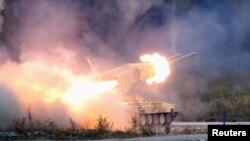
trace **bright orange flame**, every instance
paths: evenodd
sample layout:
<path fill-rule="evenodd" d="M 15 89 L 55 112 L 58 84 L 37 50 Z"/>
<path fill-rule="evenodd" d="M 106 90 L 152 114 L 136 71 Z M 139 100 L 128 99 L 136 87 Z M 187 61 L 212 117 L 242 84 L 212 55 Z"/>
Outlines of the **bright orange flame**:
<path fill-rule="evenodd" d="M 151 85 L 151 84 L 155 82 L 156 83 L 160 83 L 164 81 L 165 81 L 165 80 L 170 74 L 170 69 L 167 59 L 163 56 L 159 55 L 161 54 L 155 53 L 151 55 L 150 54 L 146 54 L 141 56 L 140 59 L 143 62 L 148 62 L 152 63 L 153 67 L 154 67 L 155 75 L 152 77 L 148 79 L 147 80 L 146 82 Z"/>
<path fill-rule="evenodd" d="M 87 80 L 86 78 L 82 77 L 77 77 L 71 80 L 71 85 L 70 87 L 61 98 L 63 102 L 64 102 L 70 106 L 72 110 L 77 111 L 75 110 L 81 109 L 81 108 L 85 103 L 87 101 L 96 98 L 101 94 L 102 94 L 113 88 L 118 85 L 118 83 L 117 81 L 113 81 L 99 82 Z"/>
<path fill-rule="evenodd" d="M 82 62 L 77 62 L 78 58 L 73 51 L 59 47 L 59 51 L 53 48 L 49 54 L 46 50 L 28 51 L 27 49 L 22 55 L 19 63 L 8 60 L 4 62 L 0 62 L 0 92 L 3 99 L 7 98 L 4 105 L 14 107 L 10 113 L 16 112 L 18 116 L 23 116 L 23 112 L 25 112 L 26 108 L 30 108 L 35 117 L 39 118 L 36 120 L 44 120 L 49 118 L 56 122 L 59 126 L 66 127 L 68 126 L 68 117 L 72 118 L 83 127 L 91 128 L 94 127 L 95 119 L 100 115 L 106 117 L 112 121 L 116 127 L 122 127 L 126 125 L 128 120 L 130 117 L 123 108 L 120 103 L 123 99 L 122 95 L 117 94 L 116 89 L 112 89 L 119 84 L 115 81 L 98 82 L 90 76 L 79 72 L 86 69 Z M 116 116 L 118 112 L 120 116 Z"/>
<path fill-rule="evenodd" d="M 43 106 L 49 108 L 51 104 L 59 103 L 63 104 L 66 108 L 68 112 L 72 112 L 78 115 L 82 114 L 86 116 L 90 115 L 86 109 L 85 112 L 83 107 L 90 106 L 90 101 L 93 102 L 93 100 L 98 99 L 101 95 L 110 90 L 118 85 L 118 81 L 104 81 L 106 82 L 92 80 L 91 77 L 75 75 L 71 70 L 67 69 L 63 69 L 56 66 L 51 66 L 42 62 L 36 61 L 31 61 L 18 65 L 15 63 L 8 61 L 4 65 L 0 67 L 0 84 L 2 83 L 7 84 L 8 88 L 13 89 L 19 101 L 24 105 L 35 105 L 38 107 L 37 103 L 42 102 L 39 106 Z M 95 102 L 96 105 L 100 103 Z M 36 108 L 35 106 L 31 108 Z M 97 118 L 93 116 L 92 118 Z M 18 73 L 15 72 L 18 71 Z"/>

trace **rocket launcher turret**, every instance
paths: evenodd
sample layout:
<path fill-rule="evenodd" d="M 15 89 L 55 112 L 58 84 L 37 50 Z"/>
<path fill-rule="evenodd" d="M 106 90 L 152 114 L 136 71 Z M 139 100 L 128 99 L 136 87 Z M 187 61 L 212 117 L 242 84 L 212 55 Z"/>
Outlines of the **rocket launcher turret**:
<path fill-rule="evenodd" d="M 177 54 L 167 58 L 169 63 L 171 64 L 182 60 L 193 56 L 197 54 L 197 52 L 192 52 L 184 55 L 182 55 L 179 53 Z"/>

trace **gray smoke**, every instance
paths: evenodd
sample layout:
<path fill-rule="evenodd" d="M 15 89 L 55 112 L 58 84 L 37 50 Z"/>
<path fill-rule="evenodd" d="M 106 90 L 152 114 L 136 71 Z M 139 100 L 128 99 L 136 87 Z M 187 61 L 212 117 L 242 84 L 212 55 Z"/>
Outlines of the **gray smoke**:
<path fill-rule="evenodd" d="M 1 85 L 0 86 L 0 100 L 1 98 L 0 109 L 1 114 L 0 116 L 1 124 L 0 128 L 5 128 L 13 122 L 13 118 L 22 115 L 22 107 L 21 109 L 18 101 L 13 93 L 8 90 L 8 89 Z"/>
<path fill-rule="evenodd" d="M 2 14 L 3 9 L 4 11 L 5 5 L 5 0 L 1 0 L 0 3 L 0 13 Z M 4 19 L 1 15 L 0 19 L 0 30 L 2 33 L 2 25 L 4 21 Z"/>

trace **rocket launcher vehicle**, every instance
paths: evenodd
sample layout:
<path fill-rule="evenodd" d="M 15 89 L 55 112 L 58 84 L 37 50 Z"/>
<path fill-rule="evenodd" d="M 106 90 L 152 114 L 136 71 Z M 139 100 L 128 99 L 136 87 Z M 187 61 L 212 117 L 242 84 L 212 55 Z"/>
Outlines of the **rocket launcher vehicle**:
<path fill-rule="evenodd" d="M 139 122 L 143 125 L 148 125 L 154 128 L 163 127 L 168 127 L 176 117 L 178 113 L 178 109 L 176 105 L 170 103 L 158 101 L 150 101 L 138 96 L 137 97 L 137 93 L 131 90 L 131 86 L 135 83 L 141 81 L 146 82 L 152 84 L 153 81 L 158 79 L 159 81 L 154 82 L 164 82 L 164 79 L 160 79 L 168 76 L 170 73 L 169 63 L 171 65 L 177 62 L 191 57 L 197 54 L 196 52 L 192 52 L 187 54 L 181 55 L 183 54 L 176 54 L 165 59 L 166 58 L 157 54 L 151 55 L 153 56 L 148 55 L 141 57 L 142 62 L 128 63 L 112 69 L 101 74 L 97 75 L 95 79 L 101 81 L 118 81 L 118 88 L 117 86 L 118 93 L 122 93 L 127 99 L 123 102 L 124 106 L 124 109 L 128 110 L 130 113 L 134 114 L 139 118 Z M 160 77 L 155 77 L 158 75 Z"/>
<path fill-rule="evenodd" d="M 125 92 L 129 90 L 133 84 L 139 81 L 143 81 L 144 82 L 153 77 L 157 74 L 154 64 L 153 64 L 150 62 L 137 62 L 135 63 L 129 63 L 119 66 L 100 74 L 95 77 L 96 80 L 101 81 L 109 81 L 114 80 L 118 81 L 118 87 L 120 92 Z M 178 54 L 171 56 L 167 58 L 168 64 L 172 64 L 171 65 L 177 62 L 191 57 L 197 54 L 196 52 L 190 52 L 192 53 L 184 54 L 185 55 Z"/>

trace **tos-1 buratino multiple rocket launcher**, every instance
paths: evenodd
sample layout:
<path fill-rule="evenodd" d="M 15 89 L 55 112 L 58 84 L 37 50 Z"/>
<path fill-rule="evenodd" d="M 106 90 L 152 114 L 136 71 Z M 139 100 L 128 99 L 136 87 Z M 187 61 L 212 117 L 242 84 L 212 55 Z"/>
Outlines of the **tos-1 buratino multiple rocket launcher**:
<path fill-rule="evenodd" d="M 98 75 L 94 78 L 97 80 L 105 81 L 114 80 L 118 81 L 118 86 L 120 90 L 118 91 L 122 92 L 125 92 L 129 90 L 133 84 L 139 81 L 145 82 L 147 80 L 152 77 L 156 74 L 153 64 L 152 64 L 149 62 L 138 62 L 134 63 L 128 63 L 114 68 Z M 182 55 L 178 53 L 178 54 L 171 56 L 167 58 L 169 64 L 172 64 L 185 59 L 193 56 L 197 54 L 196 52 L 192 52 L 187 54 Z"/>
<path fill-rule="evenodd" d="M 118 93 L 121 93 L 125 95 L 129 95 L 124 103 L 126 109 L 127 109 L 133 113 L 136 113 L 139 117 L 141 124 L 145 125 L 156 126 L 163 126 L 170 125 L 171 123 L 176 117 L 178 113 L 178 108 L 177 110 L 176 105 L 164 102 L 154 101 L 145 100 L 144 98 L 138 97 L 135 93 L 131 91 L 131 86 L 135 83 L 141 81 L 145 81 L 154 76 L 156 72 L 155 71 L 154 67 L 151 63 L 147 62 L 138 62 L 134 63 L 128 63 L 112 69 L 105 72 L 101 74 L 96 77 L 97 80 L 105 81 L 116 80 L 118 83 L 118 88 L 117 86 Z M 183 54 L 176 54 L 167 58 L 168 62 L 170 65 L 195 55 L 198 53 L 192 52 L 187 54 L 181 55 Z"/>

